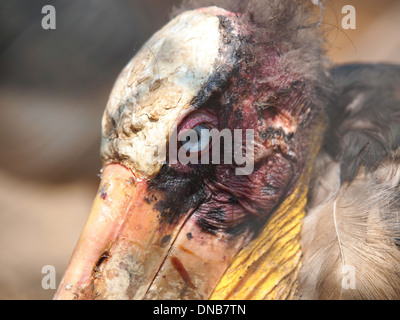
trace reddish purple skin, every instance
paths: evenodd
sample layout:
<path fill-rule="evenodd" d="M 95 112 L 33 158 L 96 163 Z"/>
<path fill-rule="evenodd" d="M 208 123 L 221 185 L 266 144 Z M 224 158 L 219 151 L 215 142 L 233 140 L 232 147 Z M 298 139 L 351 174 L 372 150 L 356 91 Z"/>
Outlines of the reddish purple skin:
<path fill-rule="evenodd" d="M 193 214 L 204 231 L 215 234 L 221 232 L 232 235 L 248 232 L 255 234 L 282 200 L 292 192 L 304 167 L 309 148 L 307 136 L 319 115 L 319 109 L 310 105 L 312 91 L 302 77 L 287 70 L 283 66 L 281 48 L 271 44 L 273 35 L 256 33 L 248 23 L 243 23 L 239 17 L 228 16 L 235 23 L 233 29 L 241 34 L 240 52 L 235 55 L 236 60 L 228 56 L 222 63 L 235 65 L 226 83 L 218 88 L 212 99 L 208 100 L 179 124 L 178 128 L 192 128 L 202 122 L 220 130 L 227 128 L 232 129 L 254 129 L 256 144 L 264 146 L 264 152 L 259 154 L 255 148 L 256 161 L 253 173 L 247 176 L 235 175 L 236 164 L 204 165 L 178 165 L 171 167 L 175 172 L 173 180 L 180 181 L 179 174 L 189 182 L 182 183 L 182 192 L 191 186 L 195 189 L 197 197 L 190 193 L 185 197 L 181 192 L 181 197 L 174 199 L 179 191 L 175 185 L 166 183 L 162 176 L 167 174 L 163 171 L 154 181 L 153 185 L 165 191 L 167 201 L 163 206 L 178 206 L 183 202 L 197 208 Z M 158 180 L 164 181 L 164 185 L 158 184 Z M 224 25 L 230 25 L 224 20 Z"/>

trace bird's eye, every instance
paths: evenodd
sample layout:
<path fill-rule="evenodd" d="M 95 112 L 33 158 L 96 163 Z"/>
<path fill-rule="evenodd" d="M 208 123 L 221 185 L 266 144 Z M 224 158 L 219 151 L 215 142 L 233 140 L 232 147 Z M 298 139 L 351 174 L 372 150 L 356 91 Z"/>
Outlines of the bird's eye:
<path fill-rule="evenodd" d="M 209 147 L 211 135 L 210 130 L 207 126 L 203 124 L 199 124 L 191 129 L 185 131 L 181 136 L 179 140 L 182 142 L 182 146 L 188 151 L 192 153 L 201 152 Z"/>

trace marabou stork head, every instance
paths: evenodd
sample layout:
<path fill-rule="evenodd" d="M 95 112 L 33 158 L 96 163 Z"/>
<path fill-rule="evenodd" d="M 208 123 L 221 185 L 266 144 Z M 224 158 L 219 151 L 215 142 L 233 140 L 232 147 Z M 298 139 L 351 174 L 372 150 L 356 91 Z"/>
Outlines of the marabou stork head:
<path fill-rule="evenodd" d="M 310 12 L 296 0 L 244 2 L 224 9 L 213 6 L 183 12 L 152 36 L 123 70 L 113 88 L 103 117 L 101 153 L 103 164 L 100 187 L 87 222 L 56 295 L 57 299 L 244 299 L 289 298 L 296 296 L 302 253 L 299 241 L 312 165 L 322 142 L 331 85 L 317 24 L 310 20 Z M 219 150 L 211 132 L 229 133 L 220 139 Z M 184 135 L 189 132 L 198 134 L 192 139 Z M 183 161 L 188 154 L 196 161 Z M 215 149 L 221 161 L 214 161 Z M 235 145 L 229 149 L 229 136 Z M 239 161 L 241 155 L 247 162 Z"/>

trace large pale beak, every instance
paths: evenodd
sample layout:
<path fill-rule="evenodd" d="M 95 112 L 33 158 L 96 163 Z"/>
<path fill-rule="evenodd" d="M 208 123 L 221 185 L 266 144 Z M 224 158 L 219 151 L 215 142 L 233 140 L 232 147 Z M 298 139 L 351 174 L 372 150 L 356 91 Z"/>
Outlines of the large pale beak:
<path fill-rule="evenodd" d="M 99 190 L 88 219 L 56 295 L 56 299 L 207 299 L 210 295 L 232 259 L 242 245 L 242 240 L 232 241 L 203 232 L 197 225 L 191 214 L 194 208 L 189 210 L 175 221 L 164 219 L 156 207 L 163 201 L 163 195 L 159 192 L 149 189 L 147 181 L 139 179 L 131 170 L 119 164 L 105 165 Z"/>
<path fill-rule="evenodd" d="M 182 204 L 169 204 L 162 191 L 148 185 L 148 180 L 157 176 L 166 160 L 161 156 L 169 138 L 169 133 L 178 123 L 180 118 L 195 108 L 193 104 L 208 98 L 211 92 L 207 87 L 214 87 L 217 80 L 223 83 L 232 69 L 231 58 L 241 43 L 233 34 L 228 46 L 222 39 L 220 15 L 226 15 L 235 23 L 229 13 L 222 9 L 211 7 L 207 9 L 189 11 L 178 16 L 154 35 L 123 70 L 115 83 L 103 117 L 101 154 L 104 164 L 121 160 L 126 167 L 119 163 L 108 164 L 104 167 L 101 184 L 85 227 L 55 297 L 57 299 L 208 299 L 235 255 L 243 245 L 246 235 L 237 236 L 233 239 L 225 234 L 209 234 L 200 227 L 196 215 L 196 207 L 188 208 L 187 199 L 182 199 Z M 215 66 L 219 58 L 226 62 L 222 68 Z M 180 212 L 171 215 L 168 210 Z M 171 180 L 171 193 L 174 186 Z"/>

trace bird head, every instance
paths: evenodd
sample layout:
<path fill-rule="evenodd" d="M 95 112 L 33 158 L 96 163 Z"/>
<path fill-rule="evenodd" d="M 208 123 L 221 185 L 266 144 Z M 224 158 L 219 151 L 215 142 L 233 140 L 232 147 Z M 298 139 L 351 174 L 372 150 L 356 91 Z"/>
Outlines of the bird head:
<path fill-rule="evenodd" d="M 297 238 L 302 209 L 294 215 L 282 209 L 295 208 L 303 203 L 308 169 L 319 146 L 323 116 L 323 100 L 325 80 L 322 49 L 315 25 L 307 20 L 309 16 L 303 7 L 291 1 L 270 1 L 258 6 L 243 5 L 231 11 L 216 7 L 207 7 L 183 12 L 152 36 L 122 71 L 113 88 L 102 120 L 101 156 L 103 163 L 100 186 L 88 219 L 56 295 L 57 299 L 206 299 L 212 297 L 227 298 L 236 296 L 231 289 L 227 295 L 227 283 L 235 286 L 236 294 L 245 286 L 247 294 L 238 297 L 254 297 L 248 294 L 256 286 L 249 279 L 262 269 L 264 276 L 270 272 L 275 273 L 274 284 L 286 274 L 284 260 L 297 257 L 290 270 L 298 268 L 300 258 Z M 269 265 L 250 268 L 243 260 L 255 254 Z M 281 240 L 287 238 L 291 251 L 280 252 L 272 249 L 285 247 Z"/>

